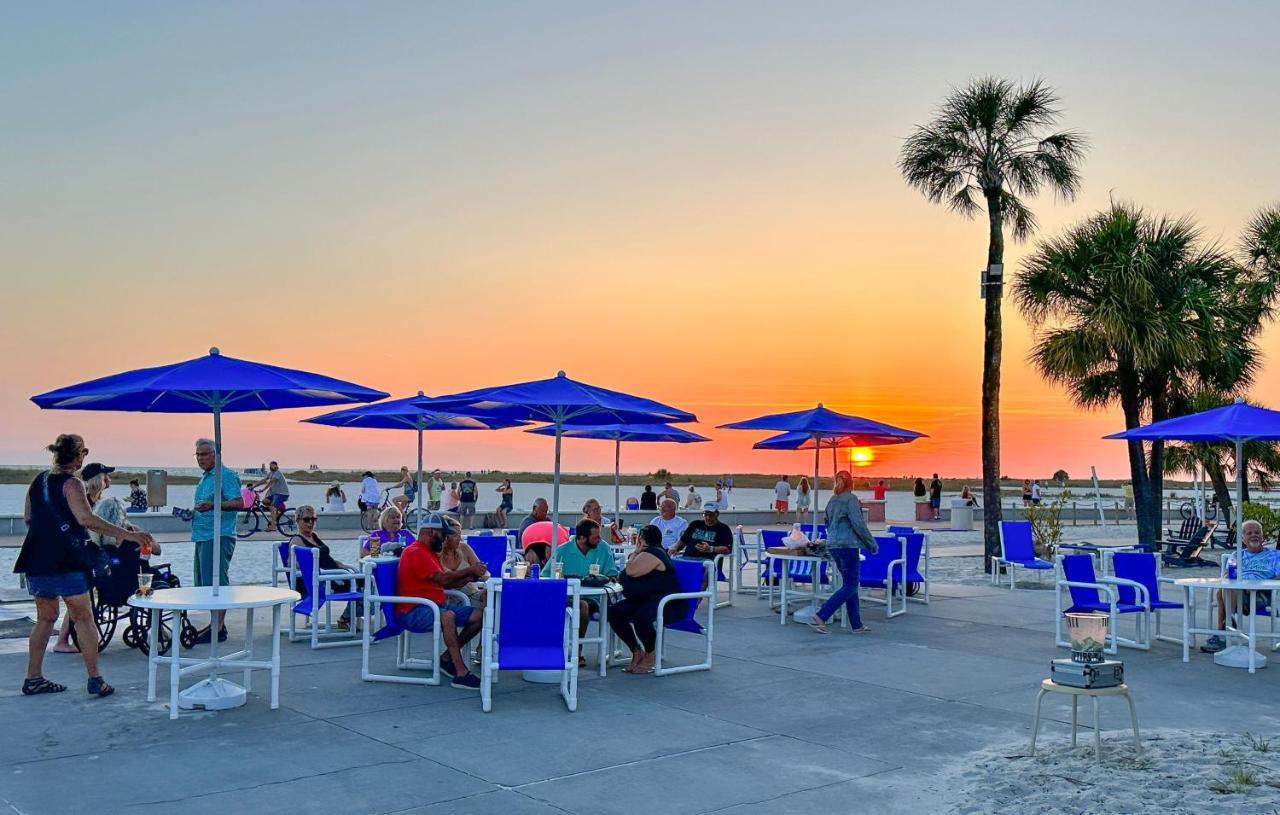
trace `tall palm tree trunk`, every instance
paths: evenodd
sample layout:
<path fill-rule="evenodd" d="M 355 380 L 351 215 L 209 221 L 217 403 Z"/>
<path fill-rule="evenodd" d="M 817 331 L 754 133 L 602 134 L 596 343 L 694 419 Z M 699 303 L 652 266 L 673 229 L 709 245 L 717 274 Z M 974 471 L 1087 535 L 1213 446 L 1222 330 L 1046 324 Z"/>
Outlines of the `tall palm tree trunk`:
<path fill-rule="evenodd" d="M 1159 524 L 1152 513 L 1150 480 L 1142 441 L 1131 440 L 1127 442 L 1134 495 L 1134 505 L 1137 518 L 1139 543 L 1151 543 L 1159 538 Z M 1119 395 L 1126 428 L 1130 429 L 1140 426 L 1142 401 L 1136 373 L 1129 364 L 1122 362 L 1118 365 Z"/>
<path fill-rule="evenodd" d="M 986 288 L 984 328 L 983 374 L 981 408 L 982 436 L 982 464 L 984 507 L 984 568 L 990 573 L 993 558 L 998 554 L 999 526 L 1002 516 L 1000 485 L 1000 424 L 999 403 L 1001 374 L 1002 330 L 1001 307 L 1003 291 L 1002 285 L 993 285 Z M 986 199 L 990 226 L 988 264 L 1003 264 L 1003 216 L 1001 194 L 998 189 L 986 192 Z"/>
<path fill-rule="evenodd" d="M 1233 505 L 1231 492 L 1223 469 L 1220 463 L 1215 456 L 1208 458 L 1204 464 L 1206 473 L 1209 477 L 1214 489 L 1214 493 L 1218 501 L 1221 521 L 1225 526 L 1232 522 Z"/>
<path fill-rule="evenodd" d="M 1154 440 L 1151 445 L 1148 468 L 1151 496 L 1151 510 L 1156 530 L 1160 529 L 1163 523 L 1164 442 L 1160 440 Z M 1151 419 L 1153 423 L 1169 418 L 1169 412 L 1165 395 L 1167 391 L 1167 381 L 1157 381 L 1150 397 Z"/>

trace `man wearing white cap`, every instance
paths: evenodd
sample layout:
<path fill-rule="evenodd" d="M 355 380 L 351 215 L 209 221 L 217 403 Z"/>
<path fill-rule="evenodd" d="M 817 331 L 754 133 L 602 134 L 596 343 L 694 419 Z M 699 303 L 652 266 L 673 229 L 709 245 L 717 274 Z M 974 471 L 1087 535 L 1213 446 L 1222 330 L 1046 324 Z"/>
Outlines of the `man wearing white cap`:
<path fill-rule="evenodd" d="M 725 524 L 719 521 L 719 505 L 715 502 L 706 502 L 703 508 L 703 519 L 694 521 L 688 525 L 671 554 L 689 558 L 711 559 L 718 555 L 731 553 L 733 541 L 732 530 Z"/>
<path fill-rule="evenodd" d="M 661 531 L 663 547 L 669 551 L 676 546 L 682 535 L 689 525 L 685 519 L 676 514 L 676 503 L 673 499 L 665 497 L 659 502 L 660 514 L 651 519 L 649 523 Z"/>

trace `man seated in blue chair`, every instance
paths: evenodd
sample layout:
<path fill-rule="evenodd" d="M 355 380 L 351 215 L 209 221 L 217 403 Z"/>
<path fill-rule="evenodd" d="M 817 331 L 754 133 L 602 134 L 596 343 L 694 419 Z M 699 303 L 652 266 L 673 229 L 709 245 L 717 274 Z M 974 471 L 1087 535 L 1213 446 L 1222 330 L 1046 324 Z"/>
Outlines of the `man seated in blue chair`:
<path fill-rule="evenodd" d="M 1264 543 L 1262 526 L 1259 521 L 1251 519 L 1245 521 L 1241 527 L 1244 550 L 1237 568 L 1238 579 L 1248 580 L 1267 580 L 1280 578 L 1280 552 L 1264 549 Z M 1218 629 L 1225 629 L 1227 605 L 1231 605 L 1233 614 L 1237 608 L 1243 608 L 1241 597 L 1245 592 L 1239 591 L 1223 591 L 1218 604 L 1217 625 Z M 1221 635 L 1213 635 L 1200 649 L 1207 653 L 1215 653 L 1226 648 L 1226 640 Z M 1258 601 L 1263 600 L 1262 596 L 1258 594 Z"/>
<path fill-rule="evenodd" d="M 712 559 L 718 555 L 730 554 L 733 543 L 733 533 L 729 526 L 719 521 L 719 506 L 715 501 L 704 504 L 702 520 L 694 521 L 688 525 L 670 554 L 676 556 L 691 558 Z"/>
<path fill-rule="evenodd" d="M 483 615 L 474 613 L 474 607 L 447 598 L 445 590 L 479 578 L 486 572 L 483 562 L 474 563 L 465 568 L 445 570 L 438 557 L 443 550 L 447 521 L 440 514 L 432 513 L 425 520 L 416 540 L 404 549 L 398 564 L 397 595 L 429 599 L 439 605 L 441 634 L 448 653 L 440 657 L 441 669 L 452 677 L 451 687 L 480 690 L 480 679 L 468 670 L 461 648 L 481 631 Z M 430 633 L 436 623 L 434 611 L 428 606 L 409 604 L 396 604 L 396 623 L 406 630 L 416 633 Z"/>
<path fill-rule="evenodd" d="M 619 573 L 612 550 L 608 546 L 601 547 L 600 525 L 592 519 L 584 519 L 575 526 L 574 538 L 556 548 L 556 559 L 562 566 L 565 577 L 582 579 L 587 585 L 616 579 Z M 594 598 L 582 598 L 579 605 L 580 618 L 579 637 L 585 636 L 591 615 L 600 612 L 599 602 Z M 585 659 L 580 646 L 579 655 L 579 666 L 585 665 Z"/>

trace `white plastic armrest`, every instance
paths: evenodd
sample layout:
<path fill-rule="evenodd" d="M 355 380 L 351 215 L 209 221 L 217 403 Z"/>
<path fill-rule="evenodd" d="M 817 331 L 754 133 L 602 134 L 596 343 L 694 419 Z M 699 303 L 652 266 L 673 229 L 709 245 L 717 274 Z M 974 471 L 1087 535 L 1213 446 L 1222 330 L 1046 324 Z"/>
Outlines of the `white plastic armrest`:
<path fill-rule="evenodd" d="M 1076 587 L 1100 590 L 1104 592 L 1113 603 L 1115 601 L 1116 591 L 1113 586 L 1100 583 L 1082 582 L 1061 580 L 1056 582 L 1058 586 Z"/>
<path fill-rule="evenodd" d="M 1097 578 L 1100 583 L 1117 586 L 1128 586 L 1134 589 L 1137 594 L 1136 598 L 1139 605 L 1150 606 L 1150 600 L 1149 592 L 1146 586 L 1138 582 L 1122 578 L 1112 577 Z"/>
<path fill-rule="evenodd" d="M 445 593 L 447 597 L 453 597 L 463 601 L 465 605 L 471 606 L 471 598 L 461 591 L 456 589 L 446 589 Z"/>
<path fill-rule="evenodd" d="M 440 608 L 435 602 L 426 598 L 409 596 L 389 595 L 371 595 L 366 598 L 372 602 L 402 604 L 422 605 L 430 607 L 438 613 Z"/>

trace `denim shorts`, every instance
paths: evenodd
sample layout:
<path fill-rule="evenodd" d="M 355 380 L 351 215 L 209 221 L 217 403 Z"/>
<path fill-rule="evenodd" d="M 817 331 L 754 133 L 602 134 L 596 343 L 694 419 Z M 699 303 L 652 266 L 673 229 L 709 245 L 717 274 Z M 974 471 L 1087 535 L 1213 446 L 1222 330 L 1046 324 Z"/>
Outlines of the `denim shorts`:
<path fill-rule="evenodd" d="M 269 505 L 270 505 L 281 511 L 284 511 L 286 507 L 286 503 L 289 497 L 287 494 L 271 494 L 268 500 Z"/>
<path fill-rule="evenodd" d="M 52 598 L 76 596 L 87 593 L 90 587 L 87 574 L 82 571 L 71 571 L 50 575 L 28 575 L 26 579 L 29 593 L 33 598 Z"/>
<path fill-rule="evenodd" d="M 426 633 L 432 631 L 435 622 L 433 609 L 428 606 L 418 606 L 403 614 L 398 616 L 396 621 L 399 626 L 407 631 L 418 633 Z M 446 611 L 452 611 L 455 616 L 456 625 L 462 628 L 468 621 L 475 608 L 462 604 L 449 604 L 442 609 L 442 613 Z"/>

